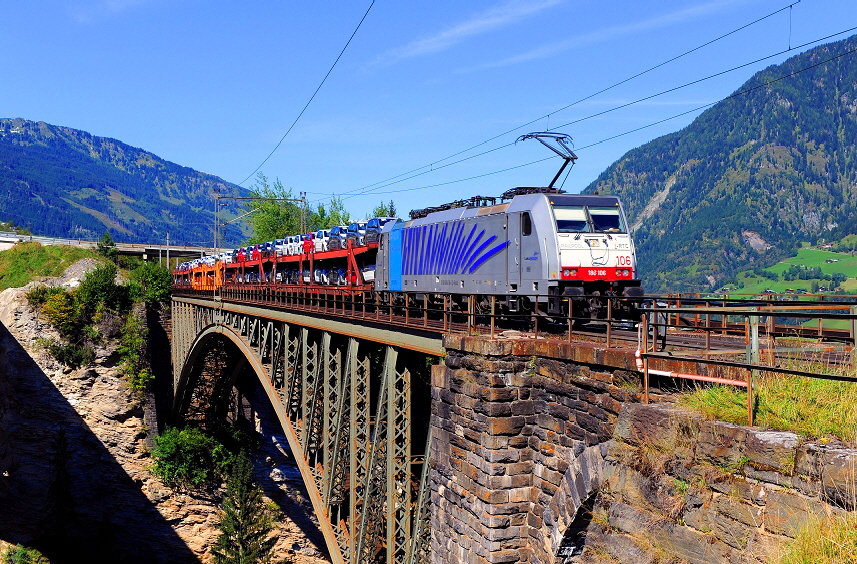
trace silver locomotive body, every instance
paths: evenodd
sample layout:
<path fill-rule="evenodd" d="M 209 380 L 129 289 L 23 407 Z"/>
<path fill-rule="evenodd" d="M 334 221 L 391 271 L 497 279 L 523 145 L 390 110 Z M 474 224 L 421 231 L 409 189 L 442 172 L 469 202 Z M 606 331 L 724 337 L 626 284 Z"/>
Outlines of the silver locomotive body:
<path fill-rule="evenodd" d="M 564 298 L 602 295 L 635 296 L 643 294 L 636 273 L 636 262 L 634 248 L 620 202 L 615 196 L 533 193 L 514 196 L 509 203 L 479 207 L 462 207 L 430 213 L 424 217 L 391 226 L 381 235 L 375 283 L 376 291 L 415 293 L 493 295 L 502 297 L 511 310 L 517 310 L 520 296 L 532 301 L 549 302 L 551 313 L 559 313 Z"/>

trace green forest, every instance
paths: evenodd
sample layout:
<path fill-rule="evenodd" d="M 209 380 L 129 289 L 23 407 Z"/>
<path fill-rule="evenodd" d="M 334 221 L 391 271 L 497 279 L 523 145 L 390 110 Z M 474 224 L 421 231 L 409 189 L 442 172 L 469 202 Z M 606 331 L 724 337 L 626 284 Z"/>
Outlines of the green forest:
<path fill-rule="evenodd" d="M 19 119 L 0 119 L 0 218 L 39 235 L 96 240 L 108 230 L 117 242 L 155 242 L 165 240 L 168 232 L 172 243 L 210 246 L 213 242 L 213 192 L 217 190 L 225 195 L 247 195 L 249 191 L 210 175 L 160 159 L 152 154 L 112 139 L 94 136 L 82 131 Z M 247 237 L 248 229 L 240 223 L 226 229 L 225 240 L 236 243 Z M 230 203 L 222 213 L 232 218 L 241 211 L 237 204 Z"/>
<path fill-rule="evenodd" d="M 857 69 L 853 54 L 820 63 L 857 47 L 857 36 L 842 41 L 821 46 L 759 71 L 735 92 L 751 91 L 718 102 L 681 131 L 658 138 L 624 155 L 585 190 L 620 195 L 633 227 L 641 276 L 648 291 L 706 291 L 735 280 L 739 272 L 767 267 L 796 254 L 803 242 L 854 241 L 857 230 Z M 798 74 L 765 84 L 792 73 Z"/>

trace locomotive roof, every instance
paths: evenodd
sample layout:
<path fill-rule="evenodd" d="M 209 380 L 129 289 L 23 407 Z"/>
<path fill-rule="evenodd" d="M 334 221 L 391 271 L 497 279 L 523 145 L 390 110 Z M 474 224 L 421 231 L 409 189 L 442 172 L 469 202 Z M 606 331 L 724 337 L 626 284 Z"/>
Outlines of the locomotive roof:
<path fill-rule="evenodd" d="M 582 205 L 591 206 L 615 206 L 618 202 L 618 197 L 611 195 L 570 194 L 548 194 L 547 196 L 551 204 L 556 205 L 574 205 L 578 206 Z"/>
<path fill-rule="evenodd" d="M 405 222 L 405 227 L 451 221 L 458 219 L 495 213 L 503 213 L 507 211 L 523 211 L 531 209 L 538 202 L 548 201 L 551 205 L 570 206 L 596 206 L 611 207 L 620 205 L 618 196 L 608 195 L 537 193 L 516 196 L 506 203 L 492 206 L 476 207 L 460 207 L 431 213 L 423 217 Z"/>

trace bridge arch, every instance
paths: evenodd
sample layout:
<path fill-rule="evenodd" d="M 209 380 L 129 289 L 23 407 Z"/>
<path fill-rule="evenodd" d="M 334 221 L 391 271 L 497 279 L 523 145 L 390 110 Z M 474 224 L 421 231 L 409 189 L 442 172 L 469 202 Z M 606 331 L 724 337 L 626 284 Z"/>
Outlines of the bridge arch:
<path fill-rule="evenodd" d="M 228 390 L 234 385 L 245 365 L 249 365 L 257 377 L 275 409 L 280 402 L 258 355 L 241 337 L 232 327 L 218 323 L 213 323 L 202 330 L 191 345 L 186 360 L 178 371 L 178 375 L 174 386 L 173 419 L 181 419 L 186 410 L 190 394 L 193 390 L 187 388 L 194 370 L 199 368 L 199 362 L 213 340 L 218 339 L 224 339 L 236 347 L 240 354 L 235 366 L 230 370 L 230 374 L 222 383 L 223 389 Z M 281 425 L 287 424 L 280 409 L 276 411 Z M 291 449 L 295 446 L 290 444 Z"/>
<path fill-rule="evenodd" d="M 194 402 L 210 403 L 215 408 L 226 401 L 242 372 L 252 370 L 270 402 L 299 469 L 332 561 L 342 564 L 383 560 L 408 563 L 425 562 L 429 550 L 428 485 L 425 456 L 430 437 L 419 437 L 417 451 L 412 453 L 414 430 L 412 420 L 412 383 L 407 352 L 393 345 L 367 341 L 310 326 L 247 313 L 227 311 L 222 307 L 173 301 L 174 418 L 180 418 Z M 200 392 L 200 373 L 212 350 L 219 351 L 217 383 Z M 430 402 L 418 402 L 416 412 L 421 410 Z"/>

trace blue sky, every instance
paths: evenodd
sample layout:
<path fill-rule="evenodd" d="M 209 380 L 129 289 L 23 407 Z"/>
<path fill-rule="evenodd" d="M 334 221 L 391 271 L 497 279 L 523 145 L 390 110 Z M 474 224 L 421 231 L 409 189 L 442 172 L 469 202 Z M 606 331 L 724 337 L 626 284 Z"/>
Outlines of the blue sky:
<path fill-rule="evenodd" d="M 558 109 L 790 4 L 771 0 L 628 1 L 555 0 L 377 1 L 317 97 L 261 171 L 314 200 L 326 201 L 331 194 L 341 194 L 353 216 L 362 216 L 382 200 L 394 199 L 400 212 L 475 195 L 498 195 L 513 186 L 546 185 L 560 165 L 558 158 L 467 181 L 456 181 L 519 166 L 551 155 L 535 141 L 522 142 L 446 168 L 442 159 L 518 127 L 457 159 L 512 143 L 518 135 L 553 127 L 857 26 L 857 3 L 853 0 L 807 0 L 654 71 L 557 113 Z M 63 0 L 5 1 L 2 10 L 5 25 L 0 36 L 0 117 L 20 117 L 80 129 L 148 150 L 161 157 L 238 183 L 251 174 L 279 141 L 309 99 L 372 1 L 346 1 Z M 810 47 L 804 47 L 674 92 L 563 128 L 582 149 L 564 188 L 577 193 L 628 150 L 687 125 L 698 112 L 584 149 L 599 141 L 715 101 L 733 92 L 753 73 Z M 381 181 L 433 163 L 419 176 L 389 185 Z M 555 111 L 532 125 L 519 126 Z"/>

